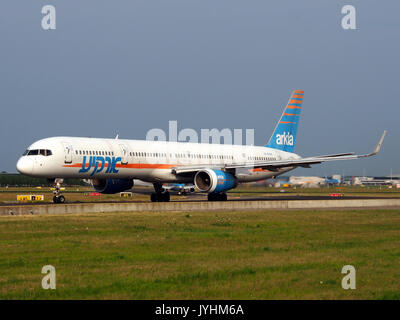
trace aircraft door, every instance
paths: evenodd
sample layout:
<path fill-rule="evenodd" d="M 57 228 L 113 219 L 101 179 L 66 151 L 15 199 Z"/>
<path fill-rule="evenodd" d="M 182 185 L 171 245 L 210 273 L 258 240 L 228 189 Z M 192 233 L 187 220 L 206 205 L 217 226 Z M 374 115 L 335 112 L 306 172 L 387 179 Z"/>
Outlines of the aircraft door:
<path fill-rule="evenodd" d="M 121 164 L 126 164 L 128 163 L 128 159 L 129 153 L 127 146 L 123 144 L 120 144 L 120 146 L 122 157 Z"/>
<path fill-rule="evenodd" d="M 73 150 L 72 146 L 68 143 L 67 142 L 63 142 L 64 152 L 64 157 L 65 155 L 64 162 L 67 163 L 72 163 Z"/>

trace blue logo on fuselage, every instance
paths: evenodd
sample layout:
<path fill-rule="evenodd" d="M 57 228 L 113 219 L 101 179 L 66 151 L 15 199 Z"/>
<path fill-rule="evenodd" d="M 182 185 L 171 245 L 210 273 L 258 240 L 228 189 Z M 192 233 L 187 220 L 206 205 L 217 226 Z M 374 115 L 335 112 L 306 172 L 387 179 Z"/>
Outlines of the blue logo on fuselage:
<path fill-rule="evenodd" d="M 123 159 L 120 157 L 112 157 L 94 156 L 90 156 L 88 162 L 87 161 L 87 157 L 83 156 L 82 168 L 79 171 L 79 173 L 84 173 L 89 172 L 92 168 L 91 176 L 92 176 L 97 173 L 102 172 L 106 166 L 106 162 L 107 164 L 107 168 L 105 172 L 106 173 L 117 173 L 120 171 L 115 168 L 117 163 L 121 161 Z"/>

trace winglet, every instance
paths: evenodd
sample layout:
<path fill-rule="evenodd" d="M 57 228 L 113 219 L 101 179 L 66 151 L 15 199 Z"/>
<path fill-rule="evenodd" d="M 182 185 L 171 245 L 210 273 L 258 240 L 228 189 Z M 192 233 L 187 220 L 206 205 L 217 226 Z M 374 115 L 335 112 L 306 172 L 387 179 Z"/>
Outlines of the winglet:
<path fill-rule="evenodd" d="M 374 151 L 367 156 L 372 156 L 377 154 L 380 150 L 384 139 L 387 131 L 385 129 Z"/>

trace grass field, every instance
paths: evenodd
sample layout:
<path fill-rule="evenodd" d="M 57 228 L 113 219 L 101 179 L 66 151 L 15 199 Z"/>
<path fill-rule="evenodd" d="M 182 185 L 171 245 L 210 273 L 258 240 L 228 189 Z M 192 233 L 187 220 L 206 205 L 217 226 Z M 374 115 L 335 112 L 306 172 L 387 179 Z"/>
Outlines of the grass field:
<path fill-rule="evenodd" d="M 11 216 L 0 217 L 0 299 L 252 299 L 400 299 L 400 210 L 388 210 L 367 210 L 219 212 L 171 213 L 125 213 L 42 216 Z M 57 275 L 57 290 L 45 290 L 41 288 L 41 267 L 48 264 L 54 265 Z M 345 290 L 341 288 L 342 267 L 349 264 L 356 268 L 357 290 Z"/>

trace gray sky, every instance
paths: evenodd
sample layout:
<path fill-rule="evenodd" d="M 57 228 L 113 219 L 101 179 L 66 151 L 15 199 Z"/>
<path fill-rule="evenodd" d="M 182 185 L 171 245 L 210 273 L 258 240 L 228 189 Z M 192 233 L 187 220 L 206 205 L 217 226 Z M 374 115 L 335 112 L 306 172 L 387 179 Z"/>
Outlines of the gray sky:
<path fill-rule="evenodd" d="M 400 65 L 399 20 L 400 1 L 360 1 L 306 0 L 302 1 L 184 0 L 99 1 L 55 0 L 38 1 L 22 0 L 2 0 L 0 14 L 1 63 L 0 84 L 0 144 L 2 152 L 0 170 L 15 172 L 15 162 L 28 145 L 41 138 L 60 135 L 104 137 L 114 137 L 118 132 L 121 138 L 144 139 L 149 128 L 161 128 L 167 131 L 169 120 L 177 120 L 180 128 L 220 128 L 254 128 L 256 146 L 266 143 L 293 89 L 306 90 L 295 151 L 303 156 L 352 151 L 362 153 L 372 151 L 383 129 L 389 130 L 380 155 L 372 159 L 321 165 L 308 169 L 296 169 L 295 174 L 324 175 L 333 173 L 383 175 L 400 172 L 397 138 L 399 134 L 399 83 Z M 344 30 L 341 26 L 341 7 L 347 4 L 355 5 L 357 12 L 357 30 Z M 41 28 L 41 7 L 48 4 L 56 6 L 57 30 L 45 31 Z"/>

